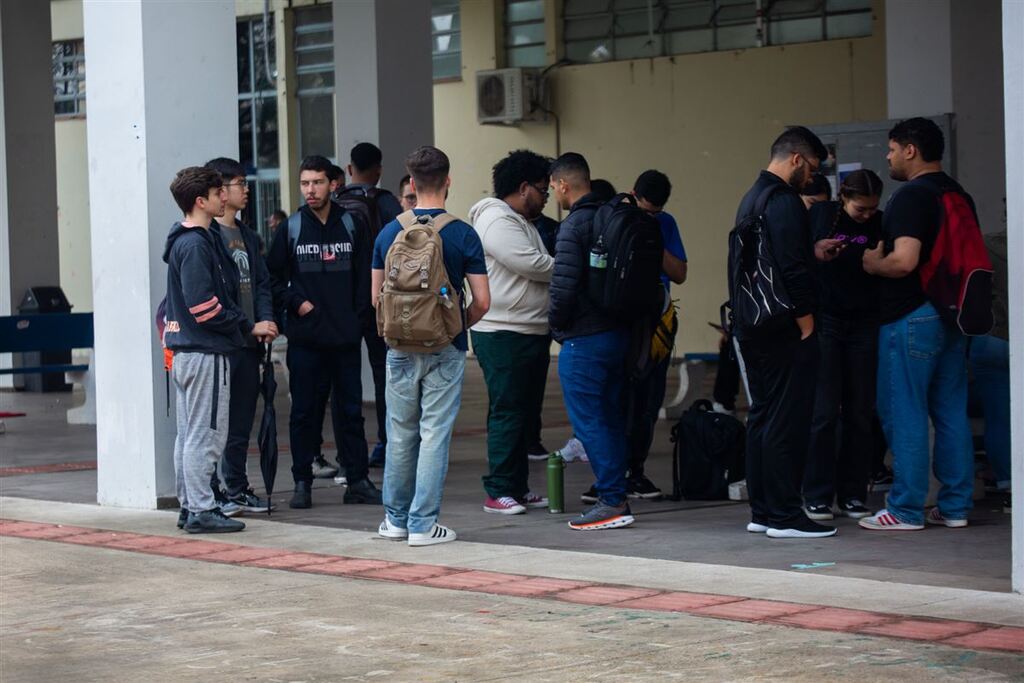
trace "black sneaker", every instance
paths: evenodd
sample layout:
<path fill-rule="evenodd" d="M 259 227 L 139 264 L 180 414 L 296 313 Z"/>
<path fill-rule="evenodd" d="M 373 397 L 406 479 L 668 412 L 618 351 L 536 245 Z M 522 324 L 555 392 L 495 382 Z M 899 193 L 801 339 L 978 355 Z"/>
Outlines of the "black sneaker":
<path fill-rule="evenodd" d="M 871 491 L 878 491 L 882 492 L 890 490 L 893 483 L 893 472 L 889 467 L 885 467 L 872 475 L 869 487 Z"/>
<path fill-rule="evenodd" d="M 827 504 L 815 504 L 811 505 L 805 505 L 804 511 L 808 518 L 811 520 L 823 521 L 832 520 L 834 517 L 831 505 Z"/>
<path fill-rule="evenodd" d="M 190 513 L 187 521 L 184 526 L 185 531 L 192 534 L 205 533 L 225 533 L 241 531 L 246 527 L 243 522 L 226 517 L 217 507 L 213 509 L 196 513 Z"/>
<path fill-rule="evenodd" d="M 188 521 L 189 512 L 186 508 L 182 507 L 180 511 L 178 520 L 177 521 L 177 529 L 183 529 Z"/>
<path fill-rule="evenodd" d="M 580 498 L 583 503 L 594 504 L 598 502 L 598 495 L 594 484 L 588 490 L 581 494 Z"/>
<path fill-rule="evenodd" d="M 262 499 L 255 495 L 252 489 L 250 488 L 230 497 L 230 501 L 234 503 L 244 510 L 252 512 L 266 512 L 273 508 L 269 500 Z"/>
<path fill-rule="evenodd" d="M 635 520 L 627 502 L 617 506 L 610 505 L 599 501 L 589 509 L 585 511 L 578 517 L 568 523 L 573 530 L 601 530 L 627 527 L 633 524 Z"/>
<path fill-rule="evenodd" d="M 660 498 L 663 494 L 661 490 L 652 483 L 649 479 L 642 475 L 638 477 L 630 478 L 627 482 L 627 495 L 629 498 L 648 499 L 655 499 Z"/>
<path fill-rule="evenodd" d="M 858 499 L 851 499 L 838 504 L 840 514 L 852 519 L 859 519 L 867 517 L 871 515 L 871 511 Z"/>
<path fill-rule="evenodd" d="M 368 478 L 364 478 L 363 480 L 349 484 L 343 498 L 344 504 L 369 504 L 378 505 L 382 504 L 382 496 L 381 492 Z"/>
<path fill-rule="evenodd" d="M 212 489 L 215 501 L 220 509 L 221 513 L 228 517 L 233 517 L 242 514 L 243 510 L 241 506 L 234 502 L 217 486 Z"/>
<path fill-rule="evenodd" d="M 529 460 L 545 460 L 549 457 L 550 453 L 542 443 L 539 442 L 529 446 L 527 450 Z"/>
<path fill-rule="evenodd" d="M 775 538 L 818 538 L 834 536 L 837 532 L 837 528 L 829 526 L 822 525 L 808 519 L 803 519 L 783 528 L 779 527 L 770 527 L 766 533 L 768 537 Z"/>
<path fill-rule="evenodd" d="M 289 507 L 295 509 L 307 509 L 312 507 L 311 495 L 312 481 L 296 481 L 293 495 L 289 503 Z"/>
<path fill-rule="evenodd" d="M 338 472 L 338 467 L 330 464 L 322 454 L 316 457 L 312 464 L 312 472 L 314 478 L 333 478 Z"/>

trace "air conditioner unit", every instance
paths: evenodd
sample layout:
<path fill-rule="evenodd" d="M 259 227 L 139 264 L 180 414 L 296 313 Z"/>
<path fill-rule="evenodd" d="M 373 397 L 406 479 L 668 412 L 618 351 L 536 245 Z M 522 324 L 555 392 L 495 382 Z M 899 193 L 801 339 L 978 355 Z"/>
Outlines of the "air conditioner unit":
<path fill-rule="evenodd" d="M 539 70 L 519 68 L 507 68 L 505 69 L 478 71 L 476 75 L 477 93 L 477 119 L 480 124 L 512 124 L 523 121 L 536 119 L 541 112 L 537 105 L 541 101 Z"/>

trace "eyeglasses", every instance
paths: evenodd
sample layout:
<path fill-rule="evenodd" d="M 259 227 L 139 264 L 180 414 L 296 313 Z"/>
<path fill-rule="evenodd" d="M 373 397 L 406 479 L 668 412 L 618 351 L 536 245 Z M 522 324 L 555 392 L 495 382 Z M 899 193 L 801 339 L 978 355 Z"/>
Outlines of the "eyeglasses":
<path fill-rule="evenodd" d="M 246 181 L 237 181 L 235 182 L 226 183 L 222 186 L 226 188 L 235 186 L 244 188 L 248 189 L 248 185 Z"/>
<path fill-rule="evenodd" d="M 531 188 L 532 187 L 545 198 L 548 198 L 550 191 L 549 185 L 544 185 L 543 187 L 539 187 L 531 184 Z"/>

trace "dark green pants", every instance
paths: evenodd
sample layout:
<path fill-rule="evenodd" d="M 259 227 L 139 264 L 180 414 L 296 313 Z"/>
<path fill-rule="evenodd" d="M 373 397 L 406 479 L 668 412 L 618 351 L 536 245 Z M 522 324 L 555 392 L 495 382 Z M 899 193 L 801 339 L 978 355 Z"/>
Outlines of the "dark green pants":
<path fill-rule="evenodd" d="M 488 430 L 487 440 L 489 473 L 483 477 L 484 488 L 489 496 L 496 499 L 505 496 L 520 498 L 527 493 L 529 468 L 527 450 L 531 440 L 537 434 L 539 414 L 543 399 L 549 362 L 549 337 L 545 335 L 529 335 L 506 331 L 492 332 L 471 331 L 473 347 L 487 386 L 489 403 L 487 424 Z"/>

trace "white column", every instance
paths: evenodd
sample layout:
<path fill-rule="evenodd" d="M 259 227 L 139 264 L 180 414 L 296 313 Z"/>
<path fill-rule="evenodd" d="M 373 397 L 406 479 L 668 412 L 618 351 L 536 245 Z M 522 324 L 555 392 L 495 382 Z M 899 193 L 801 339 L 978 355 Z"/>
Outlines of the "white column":
<path fill-rule="evenodd" d="M 1024 594 L 1024 293 L 1024 196 L 1020 193 L 1024 185 L 1024 4 L 1018 0 L 1003 0 L 1003 61 L 1006 156 L 1006 186 L 1008 229 L 1011 390 L 1011 460 L 1013 508 L 1012 515 L 1012 582 L 1014 591 Z"/>
<path fill-rule="evenodd" d="M 953 111 L 953 97 L 950 0 L 888 0 L 885 4 L 886 57 L 888 116 L 894 119 L 941 114 Z"/>
<path fill-rule="evenodd" d="M 50 42 L 50 15 L 49 2 L 0 2 L 0 153 L 0 316 L 15 312 L 27 288 L 36 285 L 59 285 L 53 95 Z"/>
<path fill-rule="evenodd" d="M 333 21 L 335 77 L 336 157 L 342 168 L 348 163 L 350 149 L 359 142 L 372 142 L 382 149 L 384 174 L 379 185 L 397 194 L 398 181 L 405 174 L 404 159 L 414 148 L 433 143 L 433 85 L 430 28 L 430 3 L 401 0 L 346 0 L 333 3 Z M 363 402 L 374 402 L 373 381 L 364 345 L 362 371 Z"/>
<path fill-rule="evenodd" d="M 371 142 L 382 148 L 385 171 L 380 185 L 397 193 L 397 183 L 405 173 L 403 159 L 417 147 L 433 143 L 433 85 L 430 34 L 430 3 L 401 0 L 347 0 L 333 4 L 337 159 L 342 166 L 348 163 L 350 148 L 359 142 Z"/>
<path fill-rule="evenodd" d="M 232 0 L 119 0 L 86 0 L 84 10 L 88 87 L 87 130 L 94 301 L 97 408 L 98 500 L 101 504 L 140 508 L 171 504 L 174 495 L 173 450 L 175 431 L 173 400 L 169 413 L 165 402 L 165 376 L 153 314 L 166 291 L 166 265 L 161 261 L 165 238 L 172 223 L 182 216 L 167 189 L 177 170 L 222 155 L 238 158 L 237 71 L 235 49 L 235 9 Z"/>

